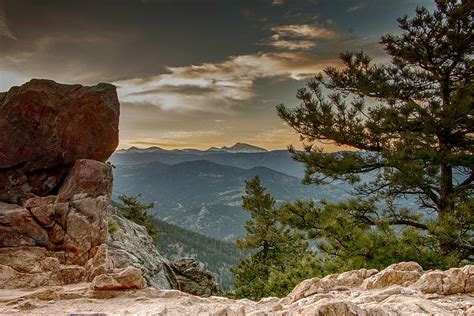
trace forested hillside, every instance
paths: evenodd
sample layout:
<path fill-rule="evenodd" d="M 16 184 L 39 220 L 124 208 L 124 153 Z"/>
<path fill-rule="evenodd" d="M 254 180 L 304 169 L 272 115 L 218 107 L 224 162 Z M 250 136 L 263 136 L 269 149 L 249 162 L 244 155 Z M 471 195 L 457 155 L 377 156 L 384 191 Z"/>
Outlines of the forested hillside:
<path fill-rule="evenodd" d="M 244 251 L 237 249 L 235 243 L 218 240 L 184 229 L 176 225 L 168 223 L 156 218 L 155 223 L 159 230 L 158 241 L 160 250 L 164 255 L 170 259 L 175 259 L 183 257 L 195 257 L 205 265 L 206 269 L 217 274 L 220 287 L 223 291 L 231 288 L 234 282 L 232 273 L 229 271 L 229 267 L 237 264 L 245 255 Z"/>

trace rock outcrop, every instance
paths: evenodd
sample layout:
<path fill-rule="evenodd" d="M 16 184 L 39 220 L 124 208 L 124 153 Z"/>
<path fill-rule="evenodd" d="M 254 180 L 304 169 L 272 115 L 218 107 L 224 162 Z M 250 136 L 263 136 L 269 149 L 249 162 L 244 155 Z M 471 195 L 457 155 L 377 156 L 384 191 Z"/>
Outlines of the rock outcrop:
<path fill-rule="evenodd" d="M 258 302 L 247 300 L 234 300 L 215 296 L 204 298 L 190 295 L 176 290 L 158 291 L 152 288 L 138 290 L 106 292 L 91 289 L 87 284 L 49 288 L 32 291 L 11 290 L 7 292 L 0 290 L 0 315 L 16 312 L 41 313 L 53 315 L 91 313 L 102 314 L 207 315 L 320 315 L 349 316 L 408 315 L 474 315 L 474 291 L 472 287 L 474 280 L 474 266 L 466 266 L 462 268 L 455 268 L 445 271 L 420 271 L 416 262 L 395 264 L 381 271 L 362 269 L 303 281 L 285 298 L 266 298 Z M 418 275 L 406 281 L 408 275 Z M 406 274 L 397 274 L 392 271 L 402 271 Z M 368 283 L 379 285 L 367 288 Z M 374 282 L 377 280 L 384 280 L 385 284 Z M 134 280 L 129 274 L 128 280 Z"/>
<path fill-rule="evenodd" d="M 108 252 L 112 265 L 116 268 L 124 268 L 130 266 L 136 267 L 142 271 L 148 285 L 156 289 L 163 290 L 177 289 L 184 292 L 194 295 L 206 297 L 220 294 L 218 287 L 216 276 L 212 273 L 204 269 L 196 259 L 192 258 L 182 258 L 170 261 L 160 254 L 152 239 L 147 232 L 146 228 L 135 223 L 127 219 L 120 215 L 116 208 L 111 206 L 109 209 L 109 222 L 114 229 L 109 232 L 107 240 Z"/>
<path fill-rule="evenodd" d="M 68 174 L 68 179 L 64 184 L 65 190 L 61 189 L 59 195 L 29 198 L 23 205 L 0 203 L 0 265 L 9 267 L 18 273 L 22 273 L 22 278 L 13 278 L 16 274 L 11 271 L 10 278 L 5 278 L 0 281 L 0 287 L 41 286 L 51 284 L 67 284 L 86 280 L 88 271 L 84 268 L 89 260 L 94 260 L 100 247 L 106 242 L 107 230 L 107 209 L 111 192 L 111 184 L 112 176 L 111 167 L 104 163 L 92 160 L 78 160 Z M 97 186 L 91 185 L 87 191 L 80 185 L 92 178 L 102 184 Z M 91 169 L 97 171 L 93 176 L 89 173 Z"/>
<path fill-rule="evenodd" d="M 118 214 L 115 208 L 111 207 L 109 209 L 110 214 L 109 221 L 113 222 L 116 227 L 115 231 L 109 233 L 107 242 L 109 251 L 110 258 L 114 267 L 121 268 L 129 266 L 133 266 L 141 270 L 149 286 L 159 289 L 178 289 L 178 283 L 168 260 L 161 255 L 155 246 L 152 239 L 148 234 L 146 228 L 126 219 Z"/>
<path fill-rule="evenodd" d="M 86 159 L 105 161 L 113 152 L 118 144 L 119 106 L 115 86 L 103 83 L 90 87 L 59 84 L 53 81 L 34 79 L 20 87 L 13 87 L 6 93 L 1 94 L 0 101 L 0 201 L 19 204 L 34 196 L 55 195 L 70 169 L 78 159 Z"/>
<path fill-rule="evenodd" d="M 114 150 L 118 142 L 118 127 L 119 105 L 113 85 L 102 84 L 92 87 L 85 87 L 78 85 L 63 85 L 47 80 L 33 80 L 20 87 L 14 87 L 0 96 L 0 288 L 30 288 L 93 281 L 95 289 L 120 288 L 143 288 L 146 283 L 139 270 L 121 269 L 114 268 L 109 258 L 107 248 L 107 219 L 113 180 L 111 166 L 103 162 Z"/>
<path fill-rule="evenodd" d="M 217 282 L 217 278 L 215 275 L 201 267 L 199 262 L 193 258 L 181 258 L 171 262 L 171 266 L 176 276 L 178 283 L 178 290 L 194 295 L 206 297 L 220 294 Z"/>

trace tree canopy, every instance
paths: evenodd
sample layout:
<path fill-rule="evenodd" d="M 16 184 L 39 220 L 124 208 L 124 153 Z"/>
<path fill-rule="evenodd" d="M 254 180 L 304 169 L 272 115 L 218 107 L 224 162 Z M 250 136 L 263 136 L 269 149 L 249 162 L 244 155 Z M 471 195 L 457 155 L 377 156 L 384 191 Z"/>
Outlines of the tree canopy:
<path fill-rule="evenodd" d="M 474 86 L 473 82 L 474 2 L 466 0 L 437 0 L 434 13 L 422 7 L 417 9 L 414 18 L 404 17 L 398 20 L 401 33 L 382 36 L 381 42 L 390 60 L 383 64 L 374 64 L 369 56 L 362 52 L 346 52 L 341 54 L 342 68 L 331 67 L 308 82 L 307 87 L 299 90 L 296 96 L 302 103 L 294 109 L 281 105 L 277 107 L 278 115 L 300 135 L 305 145 L 305 151 L 291 150 L 294 158 L 306 164 L 305 182 L 318 184 L 333 180 L 346 180 L 358 184 L 356 194 L 367 201 L 385 200 L 376 208 L 360 203 L 344 213 L 354 220 L 369 227 L 384 225 L 409 228 L 422 233 L 418 236 L 431 237 L 430 247 L 438 253 L 456 253 L 461 260 L 471 258 L 474 251 L 473 241 L 474 141 Z M 322 212 L 314 212 L 315 208 L 293 205 L 291 215 L 286 221 L 290 224 L 311 213 L 313 217 L 320 218 Z M 320 143 L 329 143 L 349 147 L 350 150 L 325 154 Z M 401 198 L 415 198 L 419 207 L 411 209 L 398 207 L 396 201 Z M 369 174 L 370 181 L 360 181 L 363 174 Z"/>
<path fill-rule="evenodd" d="M 299 282 L 309 273 L 302 273 L 306 270 L 297 271 L 296 267 L 299 263 L 300 258 L 306 257 L 306 262 L 313 262 L 305 270 L 315 267 L 313 255 L 309 257 L 308 244 L 297 231 L 291 230 L 278 223 L 278 213 L 275 207 L 275 200 L 265 189 L 261 184 L 258 176 L 247 182 L 242 207 L 250 213 L 251 219 L 246 224 L 247 236 L 237 241 L 237 246 L 242 249 L 248 249 L 252 252 L 249 257 L 241 261 L 232 270 L 235 276 L 235 296 L 239 298 L 247 298 L 257 300 L 266 296 L 284 296 Z M 294 271 L 291 276 L 287 274 L 289 270 Z"/>

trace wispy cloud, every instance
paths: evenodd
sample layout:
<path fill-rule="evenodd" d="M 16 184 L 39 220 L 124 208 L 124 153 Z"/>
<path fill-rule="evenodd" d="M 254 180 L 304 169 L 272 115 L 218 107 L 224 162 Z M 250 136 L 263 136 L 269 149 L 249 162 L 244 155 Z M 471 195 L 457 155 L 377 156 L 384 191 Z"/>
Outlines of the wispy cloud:
<path fill-rule="evenodd" d="M 277 6 L 282 5 L 284 4 L 284 0 L 273 0 L 272 3 L 272 5 Z"/>
<path fill-rule="evenodd" d="M 179 111 L 229 112 L 236 105 L 255 96 L 254 83 L 257 79 L 279 77 L 285 77 L 300 80 L 317 73 L 329 65 L 333 65 L 337 61 L 319 58 L 313 54 L 302 52 L 276 52 L 234 56 L 221 63 L 209 63 L 180 67 L 169 67 L 167 73 L 147 78 L 135 78 L 116 82 L 120 99 L 127 102 L 152 104 L 164 110 Z"/>
<path fill-rule="evenodd" d="M 316 46 L 318 40 L 327 39 L 333 39 L 338 38 L 337 32 L 327 28 L 315 25 L 307 24 L 293 24 L 291 25 L 285 25 L 273 27 L 270 29 L 275 33 L 269 38 L 261 43 L 265 45 L 268 45 L 282 49 L 297 50 L 308 50 Z"/>
<path fill-rule="evenodd" d="M 8 22 L 6 14 L 4 10 L 0 8 L 0 37 L 6 37 L 15 40 L 17 39 L 11 30 L 8 25 Z"/>
<path fill-rule="evenodd" d="M 266 44 L 274 47 L 291 50 L 308 50 L 316 46 L 316 44 L 314 41 L 306 40 L 288 40 L 282 39 L 281 40 L 279 36 L 273 36 L 270 41 Z"/>
<path fill-rule="evenodd" d="M 274 27 L 272 29 L 277 35 L 284 36 L 302 37 L 304 38 L 319 39 L 323 38 L 325 39 L 329 39 L 337 37 L 337 33 L 335 31 L 322 27 L 316 25 L 304 24 L 299 25 L 286 25 Z"/>
<path fill-rule="evenodd" d="M 347 8 L 347 12 L 354 12 L 362 9 L 366 7 L 367 7 L 368 3 L 367 1 L 362 1 L 360 2 L 355 4 Z"/>

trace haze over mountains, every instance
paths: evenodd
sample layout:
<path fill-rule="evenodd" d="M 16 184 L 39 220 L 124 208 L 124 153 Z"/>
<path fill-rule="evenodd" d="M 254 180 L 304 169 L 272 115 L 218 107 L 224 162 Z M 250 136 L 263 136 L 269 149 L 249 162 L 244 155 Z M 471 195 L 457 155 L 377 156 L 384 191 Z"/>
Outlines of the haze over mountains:
<path fill-rule="evenodd" d="M 167 150 L 157 147 L 153 147 L 142 149 L 134 147 L 124 150 L 116 151 L 110 160 L 115 166 L 132 165 L 158 161 L 167 164 L 174 164 L 198 160 L 205 160 L 219 164 L 240 168 L 247 169 L 255 167 L 266 167 L 290 176 L 301 178 L 304 176 L 304 166 L 292 159 L 290 153 L 286 150 L 281 150 L 267 151 L 266 149 L 255 146 L 242 143 L 238 143 L 230 147 L 224 147 L 218 148 L 212 147 L 205 151 L 194 149 L 181 149 Z"/>
<path fill-rule="evenodd" d="M 215 148 L 203 151 L 189 149 L 183 150 L 166 150 L 155 147 L 144 149 L 133 148 L 115 152 L 110 160 L 116 167 L 114 171 L 114 194 L 142 194 L 145 201 L 156 201 L 155 212 L 156 216 L 166 221 L 211 237 L 224 240 L 234 240 L 244 235 L 244 223 L 250 217 L 241 207 L 241 198 L 244 192 L 245 181 L 258 175 L 270 193 L 280 202 L 300 199 L 327 200 L 334 201 L 346 196 L 351 187 L 344 185 L 307 186 L 300 183 L 305 168 L 298 162 L 294 161 L 286 150 L 269 151 L 252 145 L 239 143 L 231 147 Z"/>

